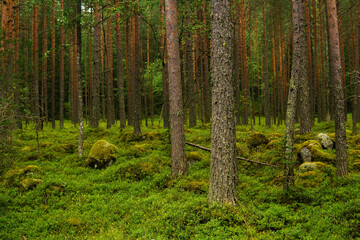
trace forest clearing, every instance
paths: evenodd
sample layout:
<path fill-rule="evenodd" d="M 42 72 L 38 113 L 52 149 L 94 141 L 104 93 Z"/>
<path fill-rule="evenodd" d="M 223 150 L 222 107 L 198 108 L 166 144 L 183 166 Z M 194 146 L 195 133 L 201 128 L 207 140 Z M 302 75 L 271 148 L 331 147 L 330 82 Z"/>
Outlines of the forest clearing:
<path fill-rule="evenodd" d="M 1 4 L 0 61 L 0 239 L 242 239 L 360 239 L 360 136 L 358 129 L 360 118 L 360 1 L 356 0 L 132 0 L 2 0 Z"/>

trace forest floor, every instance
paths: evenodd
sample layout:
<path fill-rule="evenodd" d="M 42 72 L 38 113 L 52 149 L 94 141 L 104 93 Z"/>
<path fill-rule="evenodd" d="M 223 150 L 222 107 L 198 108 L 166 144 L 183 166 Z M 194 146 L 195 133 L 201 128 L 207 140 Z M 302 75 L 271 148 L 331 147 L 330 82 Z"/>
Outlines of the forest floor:
<path fill-rule="evenodd" d="M 360 237 L 360 135 L 352 136 L 348 130 L 350 176 L 342 180 L 334 176 L 335 150 L 323 150 L 321 157 L 327 167 L 322 170 L 302 172 L 295 168 L 295 180 L 296 186 L 292 191 L 285 193 L 282 189 L 281 178 L 282 148 L 284 125 L 269 127 L 254 125 L 255 131 L 264 134 L 272 144 L 249 148 L 249 141 L 251 134 L 250 126 L 240 126 L 236 127 L 238 152 L 241 157 L 281 166 L 273 167 L 239 161 L 238 205 L 234 206 L 208 206 L 207 197 L 209 179 L 210 153 L 187 145 L 186 147 L 189 163 L 188 173 L 179 179 L 171 180 L 171 168 L 169 131 L 158 127 L 142 127 L 143 136 L 134 137 L 130 126 L 120 133 L 118 126 L 107 130 L 104 123 L 97 129 L 85 128 L 84 157 L 77 157 L 77 128 L 67 121 L 64 129 L 51 129 L 51 122 L 39 134 L 39 150 L 34 128 L 31 124 L 22 131 L 18 130 L 13 133 L 13 145 L 0 159 L 6 167 L 1 169 L 0 198 L 0 239 L 107 239 L 290 239 L 355 239 Z M 113 165 L 102 170 L 85 167 L 85 162 L 92 144 L 103 138 L 118 147 L 117 159 Z M 200 126 L 186 131 L 186 140 L 205 147 L 210 147 L 210 125 Z M 334 124 L 322 123 L 314 126 L 312 134 L 306 135 L 296 135 L 297 146 L 310 139 L 315 139 L 317 133 L 324 132 L 333 137 Z"/>

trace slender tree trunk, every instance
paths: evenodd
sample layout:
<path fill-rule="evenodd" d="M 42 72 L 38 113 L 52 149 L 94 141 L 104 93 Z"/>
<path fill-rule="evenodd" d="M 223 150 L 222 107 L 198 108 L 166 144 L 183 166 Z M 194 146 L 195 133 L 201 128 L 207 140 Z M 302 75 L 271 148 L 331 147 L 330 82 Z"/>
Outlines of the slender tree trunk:
<path fill-rule="evenodd" d="M 113 54 L 112 27 L 112 18 L 109 17 L 107 20 L 107 30 L 106 34 L 107 50 L 107 74 L 106 72 L 107 80 L 107 129 L 111 128 L 111 125 L 115 123 L 114 111 L 113 88 Z M 108 2 L 109 6 L 111 4 L 110 0 Z"/>
<path fill-rule="evenodd" d="M 264 91 L 265 93 L 265 105 L 264 110 L 265 114 L 266 126 L 270 127 L 271 125 L 271 121 L 270 110 L 271 112 L 270 105 L 270 94 L 269 83 L 268 68 L 267 43 L 266 24 L 266 2 L 267 1 L 263 0 L 263 24 L 264 30 L 263 28 L 264 36 L 264 45 L 263 64 L 263 77 L 265 85 Z"/>
<path fill-rule="evenodd" d="M 129 51 L 130 47 L 129 42 L 130 36 L 129 38 L 130 31 L 129 20 L 127 20 L 123 23 L 125 23 L 125 46 L 126 66 L 126 75 L 127 81 L 126 79 L 127 87 L 126 89 L 127 93 L 127 98 L 128 118 L 128 125 L 131 126 L 133 125 L 133 120 L 131 94 L 131 85 L 130 66 L 130 56 Z"/>
<path fill-rule="evenodd" d="M 94 68 L 93 79 L 91 87 L 91 103 L 92 109 L 90 119 L 90 126 L 93 127 L 98 127 L 99 125 L 100 113 L 100 103 L 99 88 L 100 84 L 101 64 L 101 58 L 100 35 L 100 24 L 99 7 L 96 3 L 95 5 L 94 12 L 94 41 L 93 52 L 94 50 L 93 56 L 94 54 L 93 64 Z"/>
<path fill-rule="evenodd" d="M 162 63 L 162 73 L 163 93 L 163 110 L 164 128 L 169 128 L 169 91 L 168 80 L 166 74 L 167 69 L 166 62 L 166 58 L 167 54 L 166 52 L 165 31 L 163 25 L 165 13 L 164 12 L 164 0 L 160 0 L 159 5 L 160 12 L 161 32 L 161 43 Z"/>
<path fill-rule="evenodd" d="M 329 52 L 330 74 L 331 80 L 334 96 L 334 112 L 335 130 L 336 152 L 336 164 L 337 170 L 336 174 L 340 177 L 344 177 L 348 175 L 347 147 L 345 117 L 344 105 L 345 105 L 343 89 L 341 61 L 339 40 L 338 23 L 336 0 L 326 0 L 326 6 L 327 26 L 328 30 Z"/>
<path fill-rule="evenodd" d="M 132 94 L 133 102 L 133 116 L 134 134 L 136 135 L 140 135 L 141 133 L 141 88 L 140 65 L 140 32 L 139 34 L 140 26 L 139 17 L 136 13 L 133 17 L 133 47 L 132 54 L 133 52 L 132 75 L 132 90 L 133 96 Z"/>
<path fill-rule="evenodd" d="M 37 130 L 40 130 L 40 114 L 39 109 L 40 111 L 39 100 L 39 54 L 38 33 L 38 6 L 36 3 L 34 6 L 34 12 L 33 33 L 33 55 L 34 53 L 33 60 L 33 98 L 34 102 L 33 106 L 33 114 L 35 119 L 36 127 Z"/>
<path fill-rule="evenodd" d="M 232 64 L 233 45 L 232 41 L 231 6 L 230 0 L 211 0 L 212 19 L 211 23 L 212 39 L 212 44 L 211 48 L 212 56 L 212 106 L 211 157 L 210 180 L 208 199 L 209 203 L 213 203 L 226 204 L 226 203 L 235 204 L 236 200 L 236 186 L 238 179 L 238 169 L 236 155 L 236 140 L 234 114 L 234 95 L 232 77 L 233 77 L 232 70 L 233 62 Z"/>
<path fill-rule="evenodd" d="M 42 89 L 42 101 L 41 122 L 45 121 L 47 124 L 48 120 L 48 94 L 47 67 L 47 51 L 48 46 L 47 31 L 48 31 L 47 26 L 47 5 L 46 1 L 43 5 L 43 32 L 42 53 L 42 77 L 43 85 L 42 83 L 43 88 Z"/>
<path fill-rule="evenodd" d="M 60 117 L 59 115 L 60 121 L 60 128 L 64 128 L 64 81 L 65 77 L 64 64 L 65 66 L 64 52 L 65 36 L 64 25 L 62 24 L 60 28 L 60 74 L 59 78 L 60 84 L 60 107 L 59 111 Z M 62 12 L 61 14 L 63 17 L 64 13 L 64 0 L 61 0 L 61 10 Z"/>
<path fill-rule="evenodd" d="M 55 17 L 56 5 L 55 0 L 53 0 L 52 3 L 52 26 L 51 43 L 52 55 L 51 53 L 52 61 L 52 76 L 51 74 L 52 82 L 51 95 L 52 101 L 51 99 L 52 119 L 52 128 L 55 129 L 55 98 L 56 100 L 55 93 L 55 88 L 56 80 L 55 82 L 56 74 L 56 57 L 55 52 L 56 42 L 55 21 Z"/>
<path fill-rule="evenodd" d="M 117 52 L 117 56 L 116 54 L 117 60 L 117 80 L 118 84 L 119 104 L 119 105 L 120 127 L 120 129 L 124 129 L 126 125 L 125 106 L 124 85 L 123 73 L 122 60 L 122 39 L 120 25 L 120 15 L 118 12 L 115 17 L 116 19 L 116 34 Z M 119 6 L 119 0 L 115 0 L 115 7 L 118 8 Z"/>
<path fill-rule="evenodd" d="M 21 87 L 20 84 L 20 5 L 20 0 L 17 1 L 16 12 L 16 33 L 15 40 L 16 38 L 15 52 L 16 56 L 15 57 L 15 86 L 15 95 L 16 113 L 17 117 L 16 121 L 17 127 L 18 129 L 22 129 L 22 111 L 20 105 L 21 107 L 20 92 Z"/>
<path fill-rule="evenodd" d="M 291 76 L 290 82 L 285 125 L 285 155 L 284 176 L 284 190 L 287 190 L 294 185 L 294 172 L 293 170 L 295 162 L 295 155 L 293 151 L 294 139 L 294 129 L 296 120 L 297 96 L 300 83 L 307 81 L 307 70 L 306 72 L 307 64 L 306 51 L 304 51 L 306 48 L 305 23 L 303 8 L 303 0 L 292 0 L 292 12 L 293 34 L 293 54 Z"/>
<path fill-rule="evenodd" d="M 78 89 L 78 115 L 79 125 L 78 146 L 78 155 L 81 157 L 83 154 L 83 138 L 84 134 L 83 119 L 83 96 L 82 92 L 83 92 L 82 84 L 81 63 L 81 42 L 82 44 L 81 37 L 81 0 L 77 0 L 77 77 L 78 85 L 77 83 Z"/>
<path fill-rule="evenodd" d="M 243 125 L 248 125 L 249 113 L 249 90 L 248 83 L 247 62 L 247 54 L 246 33 L 246 23 L 245 4 L 244 0 L 241 0 L 240 3 L 240 49 L 241 55 L 241 73 L 243 85 L 242 91 L 244 98 L 243 120 Z"/>
<path fill-rule="evenodd" d="M 235 21 L 235 25 L 233 29 L 234 34 L 233 32 L 234 51 L 233 55 L 234 67 L 234 83 L 235 103 L 236 126 L 237 125 L 241 125 L 241 102 L 240 81 L 240 62 L 239 58 L 240 54 L 240 26 Z M 234 1 L 234 6 L 236 6 L 236 4 Z M 238 7 L 235 7 L 235 12 L 237 8 Z"/>
<path fill-rule="evenodd" d="M 360 84 L 360 80 L 359 51 L 360 50 L 359 45 L 359 40 L 360 42 L 359 35 L 359 26 L 360 20 L 359 3 L 357 3 L 356 11 L 355 32 L 355 42 L 354 40 L 355 46 L 355 57 L 354 72 L 355 70 L 354 85 L 353 103 L 352 116 L 352 134 L 355 135 L 357 134 L 357 124 L 359 116 L 359 104 Z"/>
<path fill-rule="evenodd" d="M 189 118 L 189 127 L 191 128 L 195 127 L 197 122 L 196 117 L 196 103 L 195 98 L 194 83 L 193 62 L 193 56 L 192 51 L 193 53 L 192 39 L 192 35 L 190 31 L 189 31 L 187 35 L 186 46 L 187 52 L 186 56 L 187 76 L 187 82 L 188 88 L 187 86 L 188 94 Z M 187 20 L 187 25 L 191 25 L 190 18 L 189 16 Z"/>
<path fill-rule="evenodd" d="M 203 78 L 204 76 L 204 90 L 203 88 L 204 96 L 204 115 L 205 123 L 210 123 L 211 110 L 211 106 L 210 101 L 211 101 L 210 96 L 210 86 L 208 73 L 209 69 L 208 62 L 209 64 L 208 53 L 208 35 L 206 29 L 207 31 L 207 19 L 206 8 L 207 10 L 206 4 L 206 0 L 202 0 L 203 8 L 203 13 L 202 11 L 203 17 L 203 26 L 204 30 L 203 39 L 203 52 L 204 50 L 203 57 L 203 61 L 204 69 L 203 74 L 204 72 Z"/>

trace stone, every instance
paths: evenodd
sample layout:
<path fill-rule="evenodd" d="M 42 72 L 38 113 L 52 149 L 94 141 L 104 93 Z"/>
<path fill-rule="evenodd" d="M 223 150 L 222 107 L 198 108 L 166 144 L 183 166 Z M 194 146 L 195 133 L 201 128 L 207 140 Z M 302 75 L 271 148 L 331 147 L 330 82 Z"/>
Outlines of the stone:
<path fill-rule="evenodd" d="M 311 162 L 311 152 L 307 147 L 303 147 L 305 148 L 302 148 L 299 154 L 300 154 L 300 159 L 302 163 L 309 162 Z"/>
<path fill-rule="evenodd" d="M 306 162 L 304 163 L 299 166 L 299 170 L 303 172 L 312 171 L 317 170 L 315 169 L 322 170 L 329 166 L 330 165 L 325 164 L 321 162 Z"/>
<path fill-rule="evenodd" d="M 113 154 L 117 152 L 118 148 L 114 145 L 104 140 L 99 140 L 93 145 L 91 149 L 87 160 L 86 161 L 86 166 L 99 169 L 104 168 L 111 165 L 116 160 L 116 156 Z"/>
<path fill-rule="evenodd" d="M 324 149 L 332 149 L 334 144 L 330 137 L 326 134 L 322 133 L 320 133 L 316 136 L 316 140 L 318 140 L 321 144 Z"/>

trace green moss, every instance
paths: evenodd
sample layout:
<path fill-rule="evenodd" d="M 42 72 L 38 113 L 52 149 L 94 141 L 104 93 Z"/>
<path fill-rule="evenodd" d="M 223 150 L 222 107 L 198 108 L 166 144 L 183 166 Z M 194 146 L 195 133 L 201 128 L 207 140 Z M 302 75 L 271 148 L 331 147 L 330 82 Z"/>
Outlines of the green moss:
<path fill-rule="evenodd" d="M 34 151 L 32 150 L 34 149 L 29 146 L 23 146 L 25 147 L 21 148 L 21 151 Z"/>
<path fill-rule="evenodd" d="M 69 153 L 74 153 L 74 152 L 76 148 L 77 147 L 73 144 L 65 143 L 67 144 L 61 144 L 55 147 L 54 150 L 54 151 L 58 152 Z"/>
<path fill-rule="evenodd" d="M 77 216 L 72 216 L 66 219 L 66 223 L 67 223 L 72 226 L 76 226 L 76 227 L 81 225 L 82 223 L 82 219 Z"/>
<path fill-rule="evenodd" d="M 324 163 L 320 162 L 307 162 L 302 164 L 301 164 L 299 168 L 301 172 L 313 171 L 317 169 L 321 171 L 322 171 L 326 168 L 329 168 L 330 166 Z"/>
<path fill-rule="evenodd" d="M 360 171 L 360 160 L 358 159 L 356 159 L 352 164 L 352 166 L 351 166 L 353 170 L 358 171 Z"/>
<path fill-rule="evenodd" d="M 159 140 L 163 137 L 162 136 L 160 132 L 147 132 L 143 134 L 142 138 L 145 140 Z"/>
<path fill-rule="evenodd" d="M 114 154 L 118 149 L 117 147 L 104 140 L 98 140 L 93 146 L 90 151 L 88 158 L 86 162 L 86 166 L 92 167 L 95 168 L 103 168 L 112 164 L 112 162 L 116 160 L 116 156 Z"/>
<path fill-rule="evenodd" d="M 40 144 L 41 149 L 42 148 L 46 148 L 51 146 L 52 144 L 49 142 L 44 142 Z"/>
<path fill-rule="evenodd" d="M 203 155 L 198 152 L 193 151 L 195 152 L 191 152 L 186 155 L 186 161 L 189 162 L 198 161 L 202 161 L 203 159 Z"/>
<path fill-rule="evenodd" d="M 295 145 L 295 149 L 297 152 L 298 153 L 300 152 L 302 148 L 307 147 L 311 152 L 311 156 L 313 160 L 313 161 L 317 161 L 330 163 L 334 163 L 336 158 L 335 154 L 324 151 L 321 146 L 320 142 L 319 142 L 315 140 L 309 140 L 305 142 L 304 143 Z"/>
<path fill-rule="evenodd" d="M 251 149 L 255 148 L 261 145 L 265 145 L 269 143 L 269 141 L 265 135 L 260 133 L 255 133 L 251 135 L 250 136 L 250 137 L 246 139 L 247 146 Z"/>
<path fill-rule="evenodd" d="M 245 145 L 240 143 L 236 143 L 237 156 L 238 155 L 240 157 L 245 157 L 245 158 L 249 157 L 250 154 L 249 151 L 248 147 Z"/>
<path fill-rule="evenodd" d="M 187 177 L 175 183 L 175 186 L 186 191 L 193 192 L 199 194 L 207 192 L 208 186 L 209 186 L 209 182 L 207 179 L 203 178 L 198 179 L 194 179 L 190 177 Z"/>
<path fill-rule="evenodd" d="M 321 172 L 317 171 L 308 171 L 306 172 L 300 173 L 296 173 L 295 176 L 295 185 L 297 186 L 308 187 L 312 188 L 320 186 L 322 182 L 322 176 Z"/>
<path fill-rule="evenodd" d="M 268 139 L 271 141 L 278 140 L 279 138 L 283 138 L 284 136 L 283 134 L 277 133 L 269 133 L 271 134 L 267 134 Z"/>
<path fill-rule="evenodd" d="M 18 187 L 23 185 L 23 181 L 28 177 L 38 176 L 40 172 L 40 168 L 34 165 L 29 165 L 29 166 L 22 168 L 9 170 L 4 176 L 3 179 L 3 183 L 5 186 L 12 187 Z"/>
<path fill-rule="evenodd" d="M 116 173 L 121 176 L 123 178 L 131 180 L 138 181 L 142 180 L 148 176 L 150 176 L 160 171 L 162 167 L 158 164 L 151 162 L 138 162 L 140 163 L 131 164 L 127 166 L 119 168 Z"/>
<path fill-rule="evenodd" d="M 20 184 L 24 189 L 28 190 L 34 188 L 38 185 L 42 183 L 44 181 L 40 179 L 31 178 L 27 178 L 23 180 L 22 180 Z"/>
<path fill-rule="evenodd" d="M 298 134 L 294 136 L 295 143 L 298 143 L 310 140 L 314 138 L 312 134 Z"/>
<path fill-rule="evenodd" d="M 283 148 L 283 144 L 284 145 L 282 140 L 280 139 L 276 140 L 274 140 L 270 142 L 266 145 L 266 148 L 270 150 L 274 149 L 279 150 Z"/>

